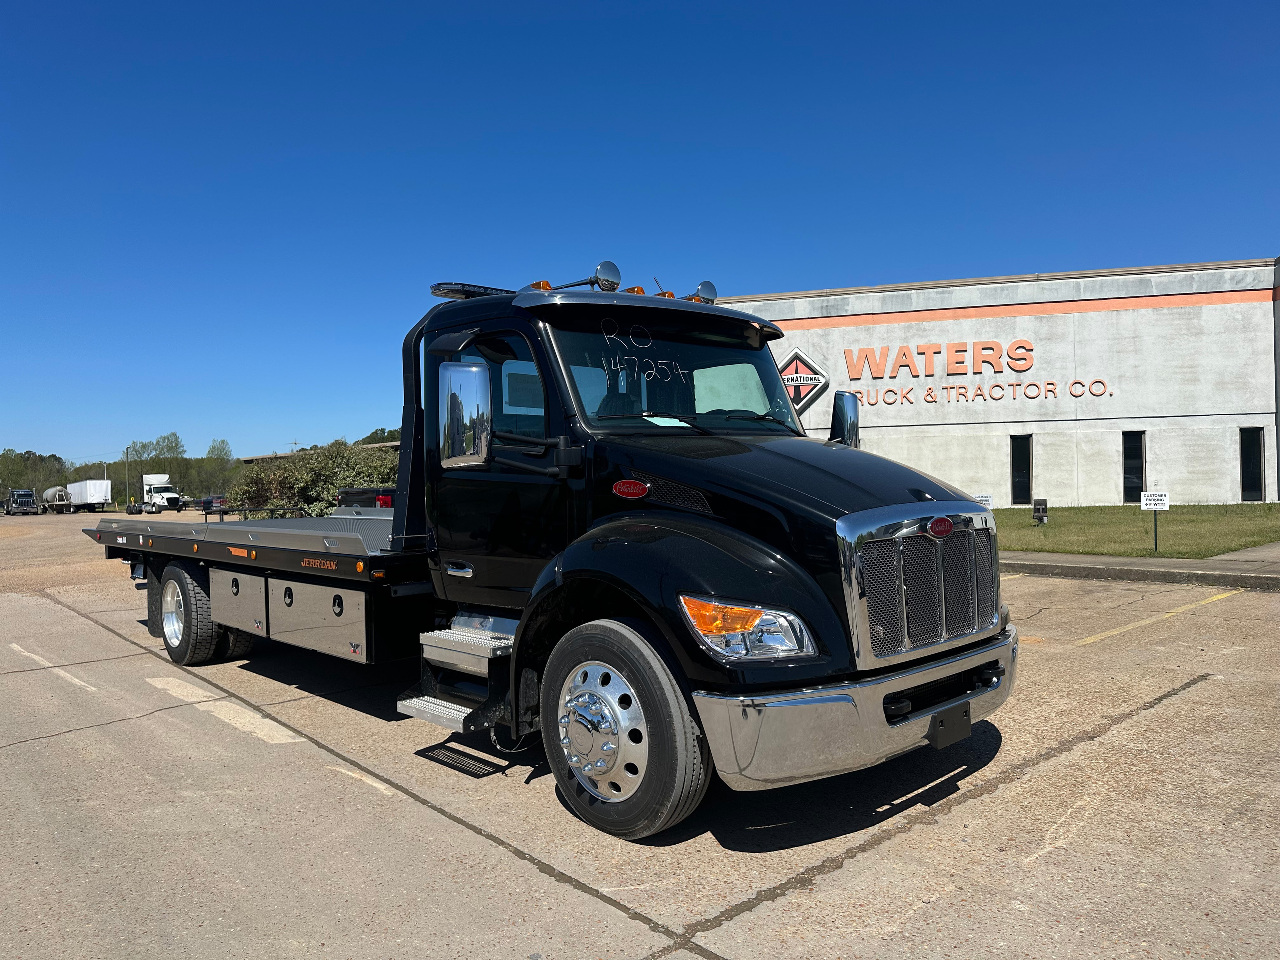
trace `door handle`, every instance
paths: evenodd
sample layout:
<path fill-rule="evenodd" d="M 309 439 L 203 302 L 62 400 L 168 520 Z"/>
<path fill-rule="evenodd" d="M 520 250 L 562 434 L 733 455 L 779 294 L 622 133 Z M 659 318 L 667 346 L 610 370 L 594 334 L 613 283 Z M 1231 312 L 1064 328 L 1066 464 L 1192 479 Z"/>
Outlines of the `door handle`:
<path fill-rule="evenodd" d="M 472 577 L 474 573 L 473 566 L 469 563 L 458 561 L 447 561 L 446 566 L 446 573 L 451 576 L 466 578 Z"/>

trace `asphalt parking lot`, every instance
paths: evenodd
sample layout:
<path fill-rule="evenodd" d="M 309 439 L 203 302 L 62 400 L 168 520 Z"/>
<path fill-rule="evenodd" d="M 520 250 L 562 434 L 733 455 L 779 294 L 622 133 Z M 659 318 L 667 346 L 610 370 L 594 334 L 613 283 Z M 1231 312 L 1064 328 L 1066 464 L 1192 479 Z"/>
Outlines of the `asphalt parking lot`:
<path fill-rule="evenodd" d="M 416 662 L 363 667 L 265 641 L 245 660 L 185 670 L 171 664 L 140 622 L 146 605 L 124 568 L 78 532 L 86 517 L 0 518 L 0 813 L 6 868 L 0 876 L 0 953 L 7 957 L 599 957 L 1274 957 L 1280 954 L 1280 595 L 1200 586 L 1005 577 L 1003 592 L 1023 633 L 1019 683 L 1008 705 L 953 748 L 919 751 L 868 771 L 767 793 L 736 794 L 715 783 L 700 811 L 670 832 L 637 845 L 595 833 L 569 816 L 537 751 L 502 755 L 482 736 L 461 737 L 395 713 L 395 696 L 416 678 Z"/>

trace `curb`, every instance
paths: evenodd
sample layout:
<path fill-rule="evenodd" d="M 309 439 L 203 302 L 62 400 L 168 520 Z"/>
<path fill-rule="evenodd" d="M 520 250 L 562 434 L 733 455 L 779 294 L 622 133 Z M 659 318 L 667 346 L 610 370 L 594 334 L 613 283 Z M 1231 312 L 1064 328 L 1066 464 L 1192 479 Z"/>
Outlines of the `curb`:
<path fill-rule="evenodd" d="M 1280 575 L 1221 572 L 1199 569 L 1156 569 L 1120 566 L 1012 560 L 1001 559 L 1000 572 L 1050 577 L 1096 580 L 1114 580 L 1144 582 L 1157 582 L 1232 587 L 1280 593 Z"/>

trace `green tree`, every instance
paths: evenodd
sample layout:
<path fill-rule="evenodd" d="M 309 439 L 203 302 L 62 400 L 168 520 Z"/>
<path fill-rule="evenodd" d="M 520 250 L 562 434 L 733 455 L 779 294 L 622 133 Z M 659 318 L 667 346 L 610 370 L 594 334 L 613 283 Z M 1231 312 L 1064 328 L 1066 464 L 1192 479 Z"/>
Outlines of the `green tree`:
<path fill-rule="evenodd" d="M 381 427 L 374 430 L 356 443 L 360 445 L 391 442 L 400 440 L 401 428 L 383 428 Z"/>

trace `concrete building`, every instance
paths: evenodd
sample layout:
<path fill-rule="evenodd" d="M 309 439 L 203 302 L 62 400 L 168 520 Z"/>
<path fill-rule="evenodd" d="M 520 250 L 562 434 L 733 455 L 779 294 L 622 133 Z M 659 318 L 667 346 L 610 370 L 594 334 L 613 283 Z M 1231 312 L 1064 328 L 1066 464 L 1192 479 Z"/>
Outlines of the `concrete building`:
<path fill-rule="evenodd" d="M 955 483 L 971 494 L 990 494 L 997 508 L 1045 497 L 1051 506 L 1136 503 L 1142 490 L 1167 491 L 1175 504 L 1278 500 L 1277 419 L 1280 354 L 1280 261 L 1271 259 L 993 278 L 723 298 L 719 301 L 778 323 L 788 335 L 772 345 L 807 431 L 825 436 L 835 390 L 853 390 L 862 397 L 862 446 Z"/>

